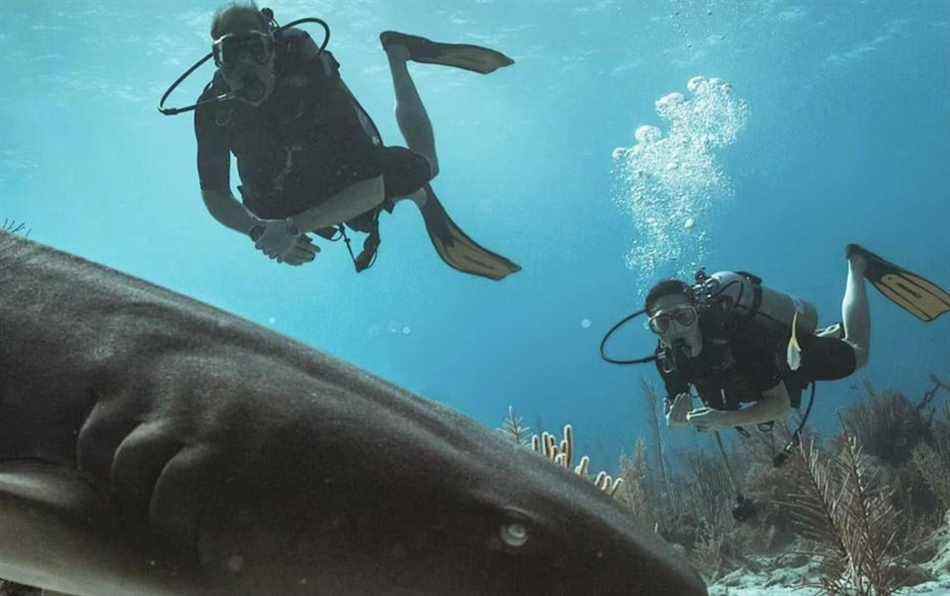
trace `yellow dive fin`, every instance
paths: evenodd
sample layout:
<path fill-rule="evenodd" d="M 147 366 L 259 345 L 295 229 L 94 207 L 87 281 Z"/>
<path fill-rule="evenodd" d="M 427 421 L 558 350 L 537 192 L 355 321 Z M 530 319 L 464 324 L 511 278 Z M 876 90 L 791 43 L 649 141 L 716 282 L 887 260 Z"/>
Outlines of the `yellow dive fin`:
<path fill-rule="evenodd" d="M 908 271 L 892 263 L 856 244 L 849 244 L 846 251 L 848 257 L 855 253 L 860 254 L 867 262 L 865 277 L 887 298 L 926 323 L 932 321 L 950 310 L 950 292 L 940 287 L 923 277 Z"/>
<path fill-rule="evenodd" d="M 500 280 L 513 273 L 520 271 L 521 267 L 508 259 L 481 246 L 465 234 L 450 218 L 430 186 L 426 185 L 427 200 L 421 209 L 427 231 L 434 247 L 441 258 L 450 266 L 462 272 L 495 280 Z"/>

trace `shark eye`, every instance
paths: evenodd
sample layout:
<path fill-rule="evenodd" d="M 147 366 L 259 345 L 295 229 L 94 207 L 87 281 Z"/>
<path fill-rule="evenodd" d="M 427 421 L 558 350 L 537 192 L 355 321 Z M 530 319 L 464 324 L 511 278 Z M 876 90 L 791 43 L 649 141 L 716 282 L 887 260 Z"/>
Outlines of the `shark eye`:
<path fill-rule="evenodd" d="M 500 532 L 500 537 L 505 544 L 512 547 L 520 547 L 527 543 L 528 539 L 528 531 L 525 525 L 515 522 L 501 525 Z"/>

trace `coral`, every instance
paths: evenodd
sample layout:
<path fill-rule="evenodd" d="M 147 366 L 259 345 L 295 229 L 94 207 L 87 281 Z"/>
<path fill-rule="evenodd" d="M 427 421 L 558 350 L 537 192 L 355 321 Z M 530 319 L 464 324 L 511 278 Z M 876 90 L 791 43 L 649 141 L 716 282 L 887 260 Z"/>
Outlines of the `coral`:
<path fill-rule="evenodd" d="M 645 527 L 654 528 L 657 524 L 657 517 L 654 505 L 655 500 L 652 488 L 648 485 L 651 472 L 647 462 L 647 452 L 645 443 L 642 438 L 635 442 L 633 457 L 622 456 L 620 463 L 620 477 L 623 481 L 621 488 L 616 494 L 617 499 L 628 506 L 640 523 Z"/>
<path fill-rule="evenodd" d="M 725 446 L 727 456 L 738 475 L 736 488 L 729 483 L 727 467 L 713 445 L 679 451 L 668 450 L 662 416 L 662 399 L 651 384 L 640 383 L 648 428 L 645 437 L 634 438 L 632 453 L 621 455 L 617 488 L 612 494 L 643 527 L 649 528 L 683 552 L 695 569 L 709 582 L 728 582 L 739 573 L 750 573 L 768 586 L 783 584 L 808 585 L 828 593 L 884 596 L 904 586 L 918 585 L 943 572 L 929 569 L 943 542 L 934 536 L 944 511 L 950 510 L 950 406 L 936 400 L 949 386 L 934 375 L 930 387 L 917 402 L 896 391 L 879 392 L 866 383 L 868 397 L 841 413 L 842 433 L 826 442 L 808 427 L 784 467 L 775 467 L 774 458 L 792 438 L 788 425 L 778 424 L 769 432 L 753 432 Z M 566 425 L 562 438 L 545 432 L 534 436 L 533 449 L 554 463 L 571 469 L 575 458 L 572 428 Z M 738 489 L 756 502 L 757 518 L 737 524 L 730 513 Z M 511 409 L 503 431 L 523 444 L 528 431 Z M 573 470 L 586 476 L 587 457 Z"/>
<path fill-rule="evenodd" d="M 928 442 L 932 440 L 931 424 L 920 408 L 899 392 L 889 392 L 877 393 L 870 383 L 866 383 L 866 390 L 869 396 L 866 400 L 848 409 L 842 416 L 842 423 L 848 434 L 853 435 L 864 448 L 865 452 L 892 466 L 901 465 L 910 460 L 912 452 L 920 442 Z M 839 447 L 843 446 L 843 434 L 838 441 Z"/>
<path fill-rule="evenodd" d="M 661 399 L 653 385 L 641 379 L 641 387 L 647 406 L 648 421 L 652 436 L 655 458 L 655 468 L 658 472 L 666 495 L 670 494 L 670 484 L 668 466 L 665 460 L 660 421 L 661 417 Z"/>
<path fill-rule="evenodd" d="M 574 446 L 574 435 L 572 426 L 568 424 L 563 427 L 563 437 L 559 442 L 555 435 L 545 432 L 540 435 L 532 435 L 531 444 L 533 450 L 549 459 L 553 463 L 571 469 L 573 464 Z M 592 480 L 597 487 L 609 495 L 613 496 L 622 484 L 624 480 L 619 477 L 614 479 L 605 471 L 599 471 Z M 581 457 L 577 466 L 573 468 L 574 473 L 591 481 L 589 471 L 590 457 L 585 455 Z"/>
<path fill-rule="evenodd" d="M 524 425 L 522 417 L 518 416 L 514 413 L 513 407 L 509 405 L 508 409 L 508 413 L 506 417 L 503 421 L 502 427 L 497 430 L 506 434 L 513 440 L 520 445 L 526 446 L 530 444 L 530 427 Z"/>
<path fill-rule="evenodd" d="M 917 447 L 912 454 L 913 460 L 916 470 L 924 480 L 938 500 L 944 511 L 950 510 L 950 442 L 942 437 L 934 442 L 934 446 L 924 444 Z"/>
<path fill-rule="evenodd" d="M 497 430 L 509 436 L 513 441 L 522 446 L 530 446 L 532 450 L 546 458 L 553 463 L 572 470 L 574 453 L 575 453 L 573 428 L 569 423 L 563 427 L 563 437 L 559 441 L 556 436 L 547 432 L 543 432 L 539 435 L 535 434 L 528 439 L 529 428 L 523 424 L 522 418 L 515 415 L 513 407 L 509 406 L 507 415 L 503 422 L 502 427 Z M 577 466 L 573 468 L 574 473 L 591 481 L 601 490 L 611 496 L 615 495 L 624 481 L 621 477 L 613 478 L 605 471 L 598 472 L 592 479 L 589 473 L 590 457 L 585 455 L 581 457 Z"/>
<path fill-rule="evenodd" d="M 709 524 L 704 524 L 692 551 L 690 561 L 708 583 L 714 582 L 722 576 L 724 563 L 723 556 L 723 544 L 728 537 Z"/>

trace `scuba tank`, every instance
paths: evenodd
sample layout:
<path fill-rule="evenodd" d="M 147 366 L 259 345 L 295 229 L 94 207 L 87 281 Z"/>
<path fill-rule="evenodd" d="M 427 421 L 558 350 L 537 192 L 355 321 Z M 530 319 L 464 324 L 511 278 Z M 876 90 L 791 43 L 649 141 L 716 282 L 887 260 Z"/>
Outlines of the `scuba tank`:
<path fill-rule="evenodd" d="M 818 312 L 814 305 L 797 297 L 774 290 L 763 285 L 761 279 L 749 273 L 725 271 L 702 277 L 697 275 L 698 285 L 706 296 L 720 300 L 725 299 L 732 308 L 745 312 L 749 318 L 754 317 L 777 337 L 788 337 L 793 332 L 791 328 L 797 314 L 796 332 L 799 336 L 815 334 L 818 324 Z"/>

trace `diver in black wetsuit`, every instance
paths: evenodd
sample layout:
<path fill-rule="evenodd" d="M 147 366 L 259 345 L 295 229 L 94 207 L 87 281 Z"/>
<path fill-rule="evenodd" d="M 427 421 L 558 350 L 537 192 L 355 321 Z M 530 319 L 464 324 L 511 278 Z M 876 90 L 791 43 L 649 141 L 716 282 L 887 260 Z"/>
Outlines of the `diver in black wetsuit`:
<path fill-rule="evenodd" d="M 810 304 L 763 287 L 759 279 L 744 273 L 719 273 L 700 281 L 697 290 L 678 280 L 661 282 L 650 291 L 645 302 L 651 330 L 659 336 L 657 368 L 667 389 L 666 414 L 668 425 L 674 427 L 691 425 L 705 431 L 784 420 L 794 407 L 798 407 L 802 389 L 810 382 L 845 378 L 867 363 L 870 343 L 870 315 L 864 280 L 866 261 L 862 254 L 849 254 L 849 270 L 846 291 L 842 306 L 843 325 L 816 332 L 817 312 Z M 704 407 L 692 409 L 691 385 L 695 387 Z"/>
<path fill-rule="evenodd" d="M 651 330 L 659 336 L 656 365 L 667 389 L 666 416 L 669 427 L 692 425 L 700 430 L 709 431 L 782 420 L 800 404 L 802 390 L 813 382 L 843 379 L 868 363 L 870 344 L 870 313 L 864 280 L 869 280 L 884 296 L 926 323 L 950 311 L 950 294 L 932 282 L 894 264 L 860 246 L 851 243 L 846 250 L 849 266 L 846 289 L 842 304 L 843 324 L 817 330 L 817 312 L 811 304 L 764 287 L 759 279 L 747 273 L 722 272 L 709 276 L 698 274 L 696 287 L 677 280 L 668 280 L 655 285 L 644 302 Z M 704 407 L 692 409 L 691 386 L 695 387 Z"/>
<path fill-rule="evenodd" d="M 340 78 L 337 62 L 328 51 L 319 49 L 307 33 L 298 29 L 276 27 L 271 15 L 251 3 L 231 5 L 215 14 L 211 33 L 217 72 L 200 97 L 195 116 L 199 177 L 204 201 L 211 215 L 225 226 L 251 236 L 257 248 L 276 261 L 296 266 L 311 261 L 319 250 L 306 235 L 312 232 L 329 239 L 344 222 L 351 228 L 369 234 L 357 262 L 357 271 L 370 266 L 379 244 L 378 218 L 382 210 L 391 212 L 397 200 L 410 199 L 419 207 L 434 247 L 446 263 L 462 272 L 498 280 L 521 269 L 518 265 L 476 244 L 450 219 L 429 184 L 439 170 L 431 124 L 407 68 L 407 60 L 458 67 L 486 74 L 513 61 L 491 49 L 461 44 L 444 44 L 405 34 L 385 31 L 380 37 L 389 60 L 396 96 L 396 118 L 409 147 L 383 146 L 377 130 Z M 243 205 L 231 193 L 229 171 L 232 152 L 237 159 Z M 214 101 L 227 94 L 231 100 Z"/>

